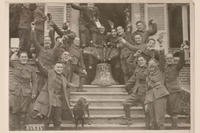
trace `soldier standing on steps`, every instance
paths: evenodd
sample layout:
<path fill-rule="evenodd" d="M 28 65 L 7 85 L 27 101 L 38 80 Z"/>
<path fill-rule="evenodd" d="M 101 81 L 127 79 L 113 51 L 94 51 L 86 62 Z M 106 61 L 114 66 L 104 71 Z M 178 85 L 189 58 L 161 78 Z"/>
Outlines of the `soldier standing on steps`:
<path fill-rule="evenodd" d="M 144 110 L 144 104 L 145 96 L 147 88 L 146 83 L 146 77 L 148 73 L 147 72 L 147 62 L 145 58 L 140 55 L 140 56 L 137 57 L 137 66 L 135 70 L 135 72 L 127 82 L 125 85 L 125 87 L 129 94 L 129 96 L 123 103 L 123 105 L 125 113 L 126 120 L 127 120 L 124 124 L 130 125 L 131 119 L 130 107 L 138 104 L 142 104 Z M 146 123 L 146 127 L 148 128 L 149 127 L 148 123 Z M 149 115 L 145 113 L 145 117 L 148 118 L 147 115 Z M 145 121 L 148 122 L 148 120 Z"/>
<path fill-rule="evenodd" d="M 161 130 L 165 129 L 164 125 L 165 121 L 166 109 L 167 99 L 167 95 L 168 97 L 169 93 L 164 85 L 163 80 L 162 73 L 159 66 L 159 61 L 158 63 L 155 59 L 151 59 L 148 64 L 148 68 L 147 85 L 147 90 L 145 100 L 145 111 L 148 112 L 149 112 L 150 118 L 150 129 L 157 129 Z"/>
<path fill-rule="evenodd" d="M 123 84 L 123 76 L 120 75 L 123 74 L 121 67 L 120 60 L 120 55 L 118 55 L 118 56 L 112 59 L 110 63 L 111 65 L 111 69 L 113 77 L 115 80 L 116 81 L 120 83 L 118 84 Z M 116 48 L 118 51 L 119 53 L 119 47 L 118 49 L 117 45 L 119 42 L 119 36 L 118 38 L 116 29 L 113 28 L 111 31 L 111 34 L 108 38 L 108 43 L 110 46 L 111 47 Z"/>
<path fill-rule="evenodd" d="M 178 78 L 180 70 L 183 68 L 185 62 L 184 51 L 185 44 L 182 44 L 180 50 L 179 56 L 180 58 L 178 64 L 175 64 L 174 62 L 174 58 L 172 54 L 167 54 L 165 60 L 166 58 L 166 64 L 163 64 L 164 68 L 164 79 L 165 85 L 168 90 L 170 94 L 168 98 L 167 105 L 167 113 L 171 116 L 172 122 L 172 128 L 176 129 L 177 127 L 177 118 L 178 120 L 177 114 L 179 113 L 179 109 L 177 105 L 178 105 L 180 92 L 181 90 L 178 82 Z"/>
<path fill-rule="evenodd" d="M 14 80 L 15 86 L 12 87 L 13 91 L 12 93 L 13 97 L 12 116 L 13 119 L 11 124 L 12 124 L 11 130 L 25 130 L 25 127 L 28 110 L 32 101 L 32 99 L 36 98 L 37 89 L 36 86 L 36 74 L 32 67 L 28 63 L 28 56 L 27 52 L 21 52 L 19 58 L 19 62 L 11 62 L 13 78 L 12 79 Z"/>
<path fill-rule="evenodd" d="M 39 113 L 45 113 L 43 114 L 46 118 L 47 116 L 47 121 L 45 121 L 45 128 L 48 128 L 50 120 L 52 120 L 54 125 L 54 127 L 56 130 L 60 130 L 61 128 L 62 116 L 64 116 L 68 118 L 73 119 L 73 115 L 71 110 L 70 107 L 68 93 L 69 87 L 75 87 L 75 85 L 74 85 L 68 81 L 67 80 L 63 74 L 63 63 L 61 62 L 56 62 L 53 69 L 49 69 L 49 70 L 42 66 L 38 60 L 36 60 L 37 66 L 38 64 L 38 69 L 47 77 L 47 81 L 43 89 L 43 91 L 48 92 L 44 95 L 46 95 L 46 97 L 40 95 L 36 100 L 38 104 L 36 109 L 37 109 Z M 46 111 L 44 112 L 40 112 L 44 110 Z M 65 113 L 65 115 L 62 115 L 62 113 Z M 44 106 L 46 104 L 49 106 Z"/>
<path fill-rule="evenodd" d="M 44 23 L 47 19 L 47 15 L 46 17 L 45 15 L 42 11 L 41 7 L 39 7 L 39 4 L 36 9 L 36 11 L 35 9 L 33 13 L 34 19 L 35 20 L 31 23 L 34 23 L 36 25 L 35 27 L 38 43 L 39 41 L 40 45 L 43 45 L 44 39 Z"/>
<path fill-rule="evenodd" d="M 69 49 L 69 52 L 72 58 L 71 61 L 72 59 L 72 71 L 78 74 L 79 76 L 79 86 L 77 90 L 78 91 L 83 91 L 83 85 L 85 81 L 85 78 L 87 74 L 83 58 L 83 51 L 80 47 L 80 39 L 77 37 L 76 36 L 73 42 L 73 43 Z M 72 80 L 73 72 L 70 79 L 71 82 Z"/>
<path fill-rule="evenodd" d="M 89 42 L 88 40 L 93 40 L 91 41 L 96 42 L 97 38 L 98 31 L 98 27 L 101 25 L 99 21 L 99 11 L 97 7 L 91 4 L 89 4 L 86 6 L 83 5 L 81 6 L 75 4 L 71 4 L 71 7 L 76 10 L 80 10 L 81 17 L 79 18 L 81 19 L 80 22 L 81 22 L 80 25 L 80 33 L 81 43 L 83 48 L 87 46 L 88 46 Z"/>
<path fill-rule="evenodd" d="M 124 78 L 124 82 L 127 82 L 128 80 L 131 76 L 131 74 L 128 67 L 128 63 L 127 60 L 131 53 L 131 50 L 127 47 L 124 46 L 120 44 L 118 46 L 120 49 L 120 58 L 121 66 L 123 73 Z M 118 37 L 121 38 L 122 38 L 131 44 L 133 43 L 132 39 L 131 38 L 131 34 L 128 32 L 124 32 L 124 28 L 122 26 L 118 26 L 117 29 Z"/>

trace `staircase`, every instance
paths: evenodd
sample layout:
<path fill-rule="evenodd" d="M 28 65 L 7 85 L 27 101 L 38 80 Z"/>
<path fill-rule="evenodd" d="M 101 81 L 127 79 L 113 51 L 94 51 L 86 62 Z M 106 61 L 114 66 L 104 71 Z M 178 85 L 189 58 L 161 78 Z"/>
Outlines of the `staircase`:
<path fill-rule="evenodd" d="M 100 87 L 92 85 L 84 85 L 84 90 L 86 90 L 86 92 L 76 92 L 75 90 L 71 90 L 70 101 L 71 105 L 73 106 L 77 101 L 80 97 L 85 97 L 90 104 L 89 103 L 90 120 L 90 124 L 88 124 L 88 120 L 86 118 L 86 123 L 84 127 L 79 129 L 84 130 L 118 130 L 116 129 L 123 130 L 145 130 L 145 119 L 142 107 L 140 106 L 135 106 L 131 108 L 131 111 L 132 123 L 129 127 L 126 125 L 122 125 L 122 124 L 125 120 L 122 102 L 126 99 L 128 95 L 124 88 L 124 85 L 115 85 L 107 87 Z M 184 115 L 179 115 L 178 124 L 178 129 L 181 130 L 189 130 L 190 128 L 190 120 L 188 116 Z M 63 121 L 61 127 L 62 125 L 62 130 L 75 130 L 74 125 L 75 124 L 70 121 Z M 27 130 L 43 130 L 43 124 L 39 124 L 38 122 L 34 122 L 38 124 L 31 124 L 27 125 Z M 170 117 L 166 114 L 166 121 L 165 125 L 166 129 L 170 129 L 171 127 L 170 121 Z M 51 127 L 54 125 L 50 124 L 50 129 L 55 130 Z"/>
<path fill-rule="evenodd" d="M 124 115 L 123 107 L 122 105 L 123 101 L 127 98 L 128 95 L 124 88 L 124 85 L 115 85 L 107 87 L 100 87 L 92 85 L 84 85 L 84 90 L 86 90 L 86 92 L 76 92 L 72 90 L 71 93 L 70 101 L 73 106 L 80 97 L 85 97 L 88 101 L 91 104 L 89 105 L 90 117 L 91 125 L 85 125 L 85 128 L 92 129 L 99 129 L 97 128 L 103 129 L 145 129 L 144 114 L 141 106 L 136 106 L 131 108 L 132 124 L 127 128 L 127 125 L 123 125 L 119 124 L 121 123 L 125 120 Z M 190 129 L 190 124 L 188 116 L 183 115 L 179 115 L 179 119 L 178 123 L 179 129 Z M 166 117 L 166 128 L 170 128 L 170 118 L 167 114 Z"/>

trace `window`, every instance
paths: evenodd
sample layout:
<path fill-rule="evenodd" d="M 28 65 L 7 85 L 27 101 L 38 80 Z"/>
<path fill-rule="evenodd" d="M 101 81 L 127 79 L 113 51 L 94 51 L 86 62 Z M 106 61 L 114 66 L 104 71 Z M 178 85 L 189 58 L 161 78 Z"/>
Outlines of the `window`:
<path fill-rule="evenodd" d="M 180 46 L 183 41 L 183 32 L 182 15 L 182 7 L 181 5 L 173 4 L 168 4 L 168 15 L 169 31 L 169 47 L 172 48 L 179 48 Z"/>

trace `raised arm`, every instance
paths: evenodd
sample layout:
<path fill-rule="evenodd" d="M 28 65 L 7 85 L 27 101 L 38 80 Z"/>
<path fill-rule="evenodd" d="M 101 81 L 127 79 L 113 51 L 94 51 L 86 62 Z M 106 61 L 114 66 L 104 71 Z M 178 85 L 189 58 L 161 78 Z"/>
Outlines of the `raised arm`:
<path fill-rule="evenodd" d="M 84 60 L 83 57 L 83 50 L 81 50 L 80 59 L 79 63 L 82 70 L 86 69 L 85 66 Z"/>
<path fill-rule="evenodd" d="M 166 62 L 165 57 L 165 53 L 163 48 L 162 50 L 158 51 L 159 58 L 158 59 L 159 63 L 159 67 L 162 73 L 163 72 L 164 72 Z"/>
<path fill-rule="evenodd" d="M 72 3 L 71 6 L 73 9 L 79 10 L 83 10 L 84 8 L 83 7 Z"/>
<path fill-rule="evenodd" d="M 121 38 L 120 41 L 120 43 L 124 44 L 123 45 L 131 50 L 135 51 L 139 50 L 138 47 L 137 47 L 125 40 L 126 39 Z"/>
<path fill-rule="evenodd" d="M 38 92 L 37 87 L 37 81 L 36 77 L 37 79 L 36 72 L 37 71 L 33 71 L 31 74 L 31 78 L 32 88 L 32 98 L 35 98 Z"/>
<path fill-rule="evenodd" d="M 125 84 L 125 88 L 128 93 L 131 94 L 132 93 L 132 89 L 134 86 L 136 81 L 135 74 L 133 74 L 130 78 Z"/>
<path fill-rule="evenodd" d="M 55 30 L 58 35 L 63 36 L 64 34 L 58 26 L 51 20 L 50 22 L 49 20 L 49 25 Z"/>
<path fill-rule="evenodd" d="M 147 38 L 150 36 L 154 35 L 157 31 L 157 24 L 152 20 L 150 20 L 149 23 L 149 29 L 147 31 Z"/>
<path fill-rule="evenodd" d="M 39 24 L 43 24 L 47 19 L 47 17 L 38 9 L 37 8 L 34 12 L 34 22 L 36 25 Z"/>

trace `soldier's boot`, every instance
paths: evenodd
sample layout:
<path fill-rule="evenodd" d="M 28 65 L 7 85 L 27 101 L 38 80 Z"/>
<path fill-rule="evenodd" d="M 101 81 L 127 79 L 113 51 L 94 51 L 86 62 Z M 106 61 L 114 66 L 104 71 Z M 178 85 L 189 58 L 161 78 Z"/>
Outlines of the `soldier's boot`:
<path fill-rule="evenodd" d="M 125 125 L 130 126 L 132 124 L 131 119 L 130 110 L 130 106 L 126 104 L 124 104 L 123 107 L 124 107 L 125 115 L 125 121 L 121 122 L 120 125 Z"/>
<path fill-rule="evenodd" d="M 61 125 L 56 125 L 55 127 L 54 125 L 54 130 L 61 130 Z"/>
<path fill-rule="evenodd" d="M 172 116 L 171 118 L 172 122 L 172 126 L 171 124 L 172 129 L 177 129 L 178 127 L 177 123 L 178 121 L 178 117 L 176 116 Z"/>
<path fill-rule="evenodd" d="M 21 114 L 20 119 L 20 130 L 22 131 L 26 130 L 26 114 L 22 113 L 24 114 Z"/>
<path fill-rule="evenodd" d="M 126 83 L 129 79 L 130 78 L 126 73 L 124 76 L 124 82 Z"/>
<path fill-rule="evenodd" d="M 157 130 L 165 130 L 165 128 L 164 123 L 160 124 L 161 123 L 157 124 Z"/>
<path fill-rule="evenodd" d="M 20 116 L 17 114 L 12 114 L 11 117 L 12 117 L 10 122 L 11 126 L 10 125 L 11 131 L 19 131 L 20 129 Z"/>
<path fill-rule="evenodd" d="M 145 112 L 145 125 L 146 129 L 151 129 L 150 123 L 151 125 L 150 116 L 149 112 Z"/>
<path fill-rule="evenodd" d="M 86 90 L 83 90 L 83 86 L 85 82 L 85 77 L 84 76 L 80 76 L 79 81 L 79 87 L 77 88 L 77 92 L 86 92 Z"/>
<path fill-rule="evenodd" d="M 45 117 L 43 120 L 44 128 L 44 130 L 49 130 L 50 119 L 49 121 L 49 119 Z"/>
<path fill-rule="evenodd" d="M 53 125 L 54 125 L 54 129 L 57 130 L 61 130 L 61 121 L 57 120 L 54 120 Z"/>

